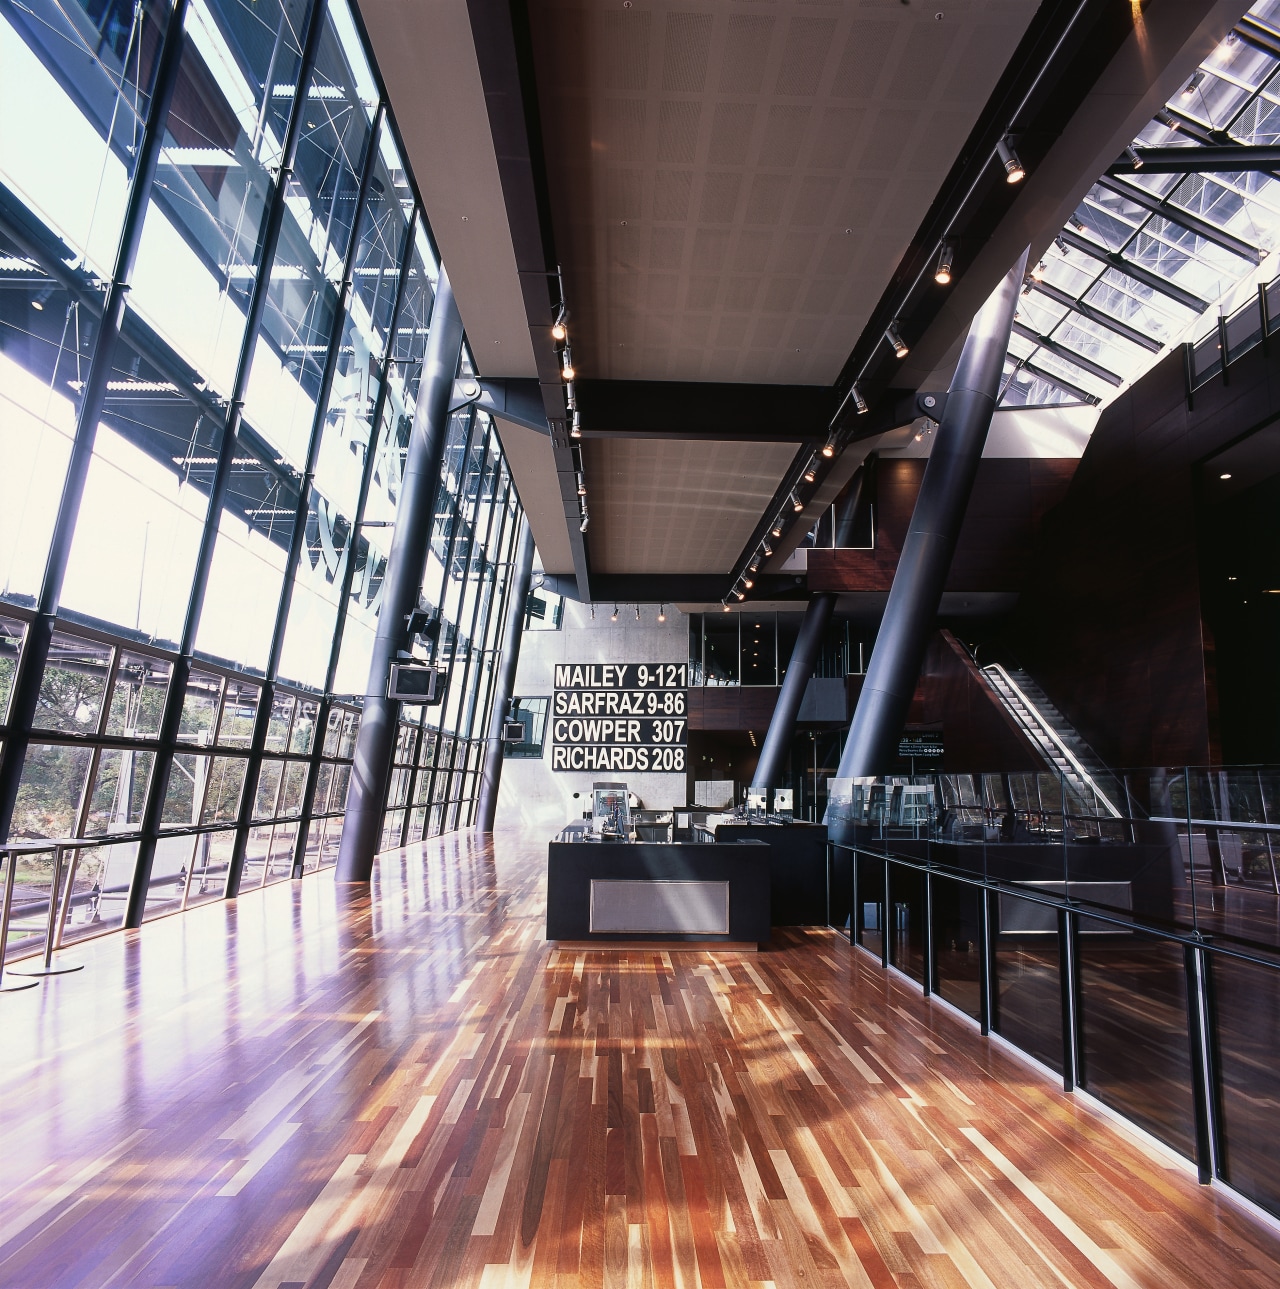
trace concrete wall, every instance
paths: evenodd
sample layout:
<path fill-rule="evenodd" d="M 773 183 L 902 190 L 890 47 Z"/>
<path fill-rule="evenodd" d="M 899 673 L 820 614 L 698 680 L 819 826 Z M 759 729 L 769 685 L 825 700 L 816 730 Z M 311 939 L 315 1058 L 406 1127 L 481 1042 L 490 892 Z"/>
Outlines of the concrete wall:
<path fill-rule="evenodd" d="M 586 606 L 566 600 L 562 630 L 525 632 L 514 691 L 518 697 L 552 696 L 555 664 L 688 662 L 688 617 L 668 605 L 664 624 L 657 621 L 658 605 L 641 605 L 639 622 L 634 604 L 619 605 L 618 622 L 611 621 L 612 603 L 596 605 L 594 620 Z M 616 775 L 551 771 L 551 738 L 548 730 L 542 759 L 507 759 L 504 763 L 495 826 L 519 825 L 534 837 L 549 837 L 588 807 L 593 780 L 614 777 L 625 779 L 644 808 L 661 809 L 686 803 L 686 775 L 682 773 L 629 773 Z"/>

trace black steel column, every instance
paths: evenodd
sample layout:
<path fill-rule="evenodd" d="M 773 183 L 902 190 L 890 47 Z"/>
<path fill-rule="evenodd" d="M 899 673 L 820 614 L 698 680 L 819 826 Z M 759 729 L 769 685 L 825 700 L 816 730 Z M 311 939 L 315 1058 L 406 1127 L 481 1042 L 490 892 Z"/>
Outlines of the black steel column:
<path fill-rule="evenodd" d="M 10 700 L 9 734 L 0 766 L 0 838 L 7 838 L 56 619 L 68 562 L 123 318 L 169 112 L 177 82 L 185 38 L 184 25 L 189 0 L 175 0 L 165 30 L 137 163 L 130 186 L 112 280 L 108 289 L 91 362 L 77 414 L 75 431 L 40 591 L 36 616 L 28 628 Z"/>
<path fill-rule="evenodd" d="M 762 747 L 751 786 L 754 790 L 766 790 L 778 785 L 785 771 L 795 731 L 796 719 L 824 637 L 837 601 L 837 594 L 828 592 L 814 595 L 806 608 Z"/>
<path fill-rule="evenodd" d="M 415 415 L 398 503 L 393 540 L 383 580 L 383 595 L 356 749 L 336 871 L 338 882 L 369 882 L 381 827 L 399 704 L 387 697 L 390 667 L 406 640 L 406 619 L 416 606 L 431 535 L 449 417 L 449 403 L 463 343 L 463 329 L 446 272 L 442 267 L 432 311 Z"/>
<path fill-rule="evenodd" d="M 270 289 L 272 268 L 286 211 L 286 198 L 307 105 L 307 96 L 324 24 L 325 8 L 318 1 L 310 8 L 296 81 L 296 90 L 282 148 L 279 170 L 260 233 L 257 271 L 242 338 L 236 374 L 211 485 L 205 523 L 193 573 L 187 612 L 157 737 L 156 757 L 140 826 L 142 836 L 127 903 L 124 925 L 132 928 L 141 925 L 185 695 L 219 529 L 219 521 L 231 475 L 254 354 Z"/>
<path fill-rule="evenodd" d="M 513 581 L 508 599 L 499 672 L 494 690 L 479 792 L 476 827 L 479 832 L 491 832 L 493 828 L 504 755 L 503 729 L 513 694 L 531 578 L 535 543 L 526 517 L 522 522 L 513 571 Z"/>
<path fill-rule="evenodd" d="M 843 779 L 877 775 L 884 770 L 906 717 L 916 685 L 997 400 L 1014 315 L 1028 254 L 1024 253 L 973 320 L 948 397 L 901 554 L 868 670 L 836 775 Z"/>

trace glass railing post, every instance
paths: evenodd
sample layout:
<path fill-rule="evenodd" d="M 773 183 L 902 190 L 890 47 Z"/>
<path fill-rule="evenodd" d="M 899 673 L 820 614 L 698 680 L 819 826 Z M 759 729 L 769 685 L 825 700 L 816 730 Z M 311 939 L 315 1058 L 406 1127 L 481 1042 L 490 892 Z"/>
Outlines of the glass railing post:
<path fill-rule="evenodd" d="M 1184 954 L 1195 1122 L 1197 1172 L 1200 1183 L 1208 1185 L 1220 1171 L 1220 1151 L 1216 1108 L 1217 1102 L 1212 1056 L 1213 1051 L 1211 1021 L 1209 1012 L 1207 951 L 1203 947 L 1186 944 Z"/>

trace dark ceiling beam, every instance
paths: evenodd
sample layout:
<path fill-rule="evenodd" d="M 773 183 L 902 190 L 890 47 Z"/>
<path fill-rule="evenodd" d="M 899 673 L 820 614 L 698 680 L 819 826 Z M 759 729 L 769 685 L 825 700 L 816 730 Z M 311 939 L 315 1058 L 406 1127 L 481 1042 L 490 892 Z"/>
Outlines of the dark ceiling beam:
<path fill-rule="evenodd" d="M 535 82 L 526 7 L 512 0 L 466 0 L 507 217 L 535 360 L 538 386 L 564 510 L 567 535 L 579 598 L 590 599 L 590 569 L 585 536 L 580 530 L 576 482 L 577 464 L 569 435 L 560 360 L 549 330 L 561 301 Z"/>
<path fill-rule="evenodd" d="M 1112 175 L 1218 173 L 1261 171 L 1266 172 L 1280 169 L 1280 147 L 1244 145 L 1208 145 L 1210 146 L 1140 147 L 1134 149 L 1138 162 L 1125 159 L 1118 161 L 1110 167 L 1108 173 Z"/>
<path fill-rule="evenodd" d="M 611 603 L 627 604 L 715 603 L 725 596 L 726 574 L 606 574 L 595 572 L 592 576 L 592 591 L 594 603 L 605 606 Z M 809 598 L 804 577 L 798 574 L 760 575 L 752 592 L 752 600 L 795 600 L 800 608 Z M 543 587 L 572 599 L 579 599 L 575 581 L 564 575 L 544 575 Z"/>
<path fill-rule="evenodd" d="M 1161 342 L 1131 327 L 1102 310 L 1079 299 L 1045 281 L 1037 281 L 1032 284 L 1035 291 L 1060 304 L 1152 353 L 1159 353 L 1163 347 Z"/>
<path fill-rule="evenodd" d="M 729 442 L 787 442 L 818 444 L 826 440 L 838 401 L 831 387 L 634 381 L 582 380 L 575 383 L 582 420 L 582 439 L 665 439 Z M 464 377 L 455 382 L 452 409 L 471 403 L 494 416 L 549 435 L 539 383 L 532 378 L 482 379 Z M 925 415 L 938 416 L 947 396 L 942 392 L 888 391 L 869 414 L 844 420 L 849 439 L 882 433 Z"/>
<path fill-rule="evenodd" d="M 1032 342 L 1039 347 L 1116 387 L 1123 385 L 1123 378 L 1105 367 L 1074 351 L 1070 347 L 1037 332 L 1032 328 L 1016 321 L 1013 325 L 1013 333 Z"/>

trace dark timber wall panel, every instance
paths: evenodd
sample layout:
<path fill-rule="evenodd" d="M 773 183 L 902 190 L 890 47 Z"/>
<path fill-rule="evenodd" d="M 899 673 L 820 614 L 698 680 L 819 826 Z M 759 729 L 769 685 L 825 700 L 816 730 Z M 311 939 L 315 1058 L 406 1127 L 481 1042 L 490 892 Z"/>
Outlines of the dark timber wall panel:
<path fill-rule="evenodd" d="M 1257 347 L 1231 365 L 1226 387 L 1220 377 L 1195 393 L 1193 410 L 1187 409 L 1181 351 L 1175 351 L 1105 411 L 1062 503 L 1045 519 L 1034 560 L 1035 576 L 1029 579 L 1015 617 L 1016 640 L 1024 663 L 1063 712 L 1104 757 L 1117 766 L 1204 763 L 1217 757 L 1209 714 L 1215 702 L 1207 675 L 1201 615 L 1195 517 L 1194 466 L 1226 444 L 1280 417 L 1280 349 L 1273 338 L 1270 357 Z"/>
<path fill-rule="evenodd" d="M 1071 459 L 989 458 L 982 460 L 946 587 L 950 591 L 1008 591 L 1021 589 L 1031 567 L 1031 555 L 1044 515 L 1064 497 L 1078 461 Z M 927 462 L 922 457 L 902 460 L 882 459 L 878 465 L 876 488 L 876 550 L 812 550 L 808 557 L 810 591 L 889 591 Z"/>

